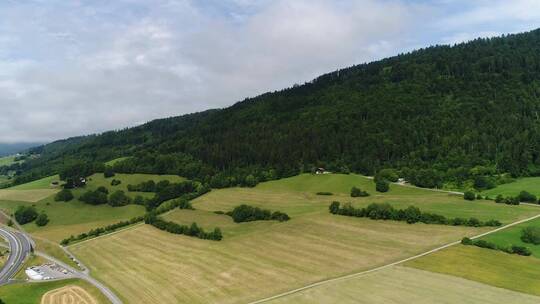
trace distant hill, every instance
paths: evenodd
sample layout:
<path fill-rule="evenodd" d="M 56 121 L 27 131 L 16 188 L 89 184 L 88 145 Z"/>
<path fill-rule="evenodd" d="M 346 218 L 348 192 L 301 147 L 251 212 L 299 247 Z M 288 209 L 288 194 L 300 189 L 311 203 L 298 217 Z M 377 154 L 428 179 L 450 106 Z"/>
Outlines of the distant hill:
<path fill-rule="evenodd" d="M 0 157 L 11 155 L 21 152 L 23 152 L 28 149 L 34 147 L 35 147 L 39 146 L 44 144 L 42 143 L 0 143 Z"/>
<path fill-rule="evenodd" d="M 306 84 L 244 100 L 228 108 L 157 120 L 134 128 L 60 141 L 37 148 L 42 158 L 26 162 L 18 182 L 57 172 L 66 163 L 80 161 L 101 163 L 118 157 L 131 156 L 115 165 L 117 171 L 177 174 L 210 182 L 216 187 L 247 183 L 247 178 L 259 181 L 278 176 L 286 176 L 322 166 L 331 171 L 352 171 L 370 175 L 384 167 L 398 168 L 413 183 L 424 186 L 441 186 L 443 182 L 461 183 L 475 176 L 507 172 L 517 176 L 540 175 L 540 29 L 526 33 L 478 40 L 453 46 L 436 46 L 366 64 L 362 64 L 323 75 Z"/>

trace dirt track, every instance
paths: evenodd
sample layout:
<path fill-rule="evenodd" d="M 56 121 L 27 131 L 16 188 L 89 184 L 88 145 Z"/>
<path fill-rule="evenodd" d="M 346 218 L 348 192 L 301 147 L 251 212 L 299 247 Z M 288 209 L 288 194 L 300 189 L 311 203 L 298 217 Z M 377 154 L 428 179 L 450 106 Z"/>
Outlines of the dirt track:
<path fill-rule="evenodd" d="M 71 285 L 72 286 L 67 286 L 47 292 L 41 299 L 41 304 L 99 304 L 90 294 L 80 287 Z"/>

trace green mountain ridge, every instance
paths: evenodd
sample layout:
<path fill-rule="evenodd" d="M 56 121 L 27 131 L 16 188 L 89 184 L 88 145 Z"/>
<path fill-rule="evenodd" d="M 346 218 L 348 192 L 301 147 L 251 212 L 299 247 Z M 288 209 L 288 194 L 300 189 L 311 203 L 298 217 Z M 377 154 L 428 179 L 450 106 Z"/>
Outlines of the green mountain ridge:
<path fill-rule="evenodd" d="M 114 158 L 132 156 L 115 164 L 115 170 L 122 172 L 177 174 L 210 182 L 217 187 L 245 184 L 249 175 L 258 181 L 295 174 L 321 165 L 332 171 L 372 174 L 383 168 L 391 167 L 401 169 L 402 175 L 417 185 L 433 187 L 448 181 L 460 183 L 480 171 L 491 174 L 508 172 L 515 176 L 540 175 L 540 29 L 525 33 L 472 41 L 452 46 L 435 46 L 370 63 L 358 65 L 323 75 L 305 84 L 247 99 L 227 108 L 156 120 L 137 127 L 59 141 L 33 149 L 42 157 L 28 161 L 20 166 L 16 184 L 58 172 L 65 164 L 80 161 L 96 166 Z"/>

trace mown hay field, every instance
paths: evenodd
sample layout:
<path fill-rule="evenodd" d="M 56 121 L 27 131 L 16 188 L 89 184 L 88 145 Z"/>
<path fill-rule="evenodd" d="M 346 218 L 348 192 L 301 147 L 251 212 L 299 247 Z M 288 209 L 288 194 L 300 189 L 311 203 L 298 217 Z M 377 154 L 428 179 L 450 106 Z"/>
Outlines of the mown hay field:
<path fill-rule="evenodd" d="M 428 304 L 436 303 L 445 304 L 476 304 L 480 303 L 501 304 L 514 303 L 527 304 L 540 303 L 540 297 L 524 294 L 487 285 L 453 276 L 430 272 L 407 267 L 396 266 L 349 279 L 322 285 L 267 302 L 271 304 L 292 303 L 298 304 L 309 303 L 331 304 L 336 303 L 349 304 L 401 304 L 405 303 Z"/>
<path fill-rule="evenodd" d="M 359 270 L 367 269 L 407 257 L 470 233 L 472 229 L 441 226 L 413 225 L 388 222 L 378 222 L 340 217 L 315 215 L 301 218 L 285 223 L 269 223 L 266 227 L 260 224 L 256 231 L 243 233 L 220 242 L 208 241 L 166 233 L 147 225 L 140 226 L 119 233 L 71 246 L 71 251 L 90 268 L 94 276 L 109 285 L 130 303 L 140 301 L 146 303 L 233 303 L 244 302 L 267 296 L 309 283 Z"/>
<path fill-rule="evenodd" d="M 128 302 L 163 303 L 241 303 L 266 297 L 314 282 L 379 266 L 408 257 L 463 237 L 481 233 L 490 229 L 404 223 L 329 215 L 328 205 L 332 200 L 351 201 L 359 205 L 366 205 L 371 202 L 389 202 L 400 206 L 417 205 L 423 210 L 436 211 L 448 216 L 477 216 L 481 219 L 497 219 L 508 222 L 535 214 L 539 210 L 525 206 L 502 206 L 489 201 L 467 202 L 461 198 L 443 193 L 393 185 L 389 194 L 378 194 L 371 189 L 372 181 L 363 177 L 352 175 L 338 175 L 320 176 L 309 175 L 262 184 L 252 189 L 239 188 L 215 190 L 195 200 L 193 204 L 197 210 L 175 210 L 164 217 L 186 225 L 196 222 L 207 229 L 221 226 L 225 239 L 217 242 L 170 234 L 145 225 L 71 246 L 71 250 L 91 269 L 93 274 L 111 287 Z M 264 221 L 236 224 L 226 215 L 217 214 L 213 211 L 228 211 L 242 203 L 288 212 L 292 219 L 287 222 Z M 358 185 L 373 193 L 369 198 L 351 199 L 348 194 L 351 185 Z M 334 196 L 316 196 L 317 191 L 332 191 Z"/>
<path fill-rule="evenodd" d="M 40 303 L 43 304 L 98 304 L 98 301 L 91 296 L 87 291 L 82 288 L 78 286 L 73 285 L 70 285 L 49 291 L 43 295 Z"/>
<path fill-rule="evenodd" d="M 429 271 L 447 274 L 519 292 L 540 296 L 540 259 L 531 256 L 527 257 L 507 254 L 499 251 L 470 246 L 458 245 L 418 259 L 409 262 L 404 265 Z"/>
<path fill-rule="evenodd" d="M 13 201 L 17 201 L 35 203 L 48 197 L 55 194 L 59 190 L 51 189 L 46 189 L 24 190 L 0 189 L 0 200 Z"/>

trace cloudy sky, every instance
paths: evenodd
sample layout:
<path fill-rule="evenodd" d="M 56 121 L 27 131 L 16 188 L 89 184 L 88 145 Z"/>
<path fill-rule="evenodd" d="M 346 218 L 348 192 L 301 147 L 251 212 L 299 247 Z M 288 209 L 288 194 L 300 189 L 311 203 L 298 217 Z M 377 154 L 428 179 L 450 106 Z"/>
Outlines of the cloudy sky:
<path fill-rule="evenodd" d="M 246 97 L 308 81 L 322 73 L 434 44 L 462 42 L 478 36 L 490 36 L 529 30 L 540 27 L 540 1 L 533 0 L 283 0 L 42 0 L 1 0 L 0 5 L 0 142 L 50 141 L 56 139 L 137 125 L 151 119 L 228 106 Z"/>

